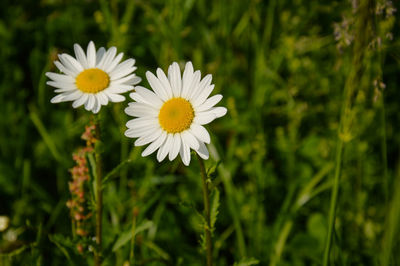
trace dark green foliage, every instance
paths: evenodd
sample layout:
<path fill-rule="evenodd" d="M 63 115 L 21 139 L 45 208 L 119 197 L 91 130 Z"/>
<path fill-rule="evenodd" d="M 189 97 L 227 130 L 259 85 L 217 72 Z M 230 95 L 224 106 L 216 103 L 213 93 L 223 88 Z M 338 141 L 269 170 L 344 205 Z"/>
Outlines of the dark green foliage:
<path fill-rule="evenodd" d="M 93 235 L 80 239 L 73 235 L 66 202 L 69 198 L 68 185 L 73 151 L 84 144 L 80 137 L 91 116 L 82 108 L 74 110 L 70 103 L 50 104 L 54 89 L 46 85 L 45 71 L 56 71 L 53 62 L 59 52 L 73 53 L 73 44 L 78 43 L 84 47 L 93 39 L 97 47 L 114 45 L 128 57 L 136 58 L 137 74 L 143 78 L 141 85 L 148 87 L 144 72 L 160 67 L 165 70 L 170 63 L 192 61 L 195 69 L 212 74 L 216 92 L 224 95 L 221 105 L 228 107 L 228 114 L 207 126 L 212 136 L 211 157 L 206 163 L 210 180 L 215 265 L 321 265 L 328 228 L 328 217 L 335 164 L 336 145 L 340 137 L 344 143 L 337 214 L 330 259 L 333 265 L 400 265 L 399 248 L 400 141 L 399 80 L 400 55 L 399 24 L 387 1 L 369 1 L 371 25 L 361 37 L 354 33 L 357 1 L 337 1 L 185 0 L 83 1 L 67 0 L 17 1 L 3 0 L 0 9 L 0 189 L 0 215 L 10 218 L 9 227 L 0 233 L 0 265 L 85 265 L 93 263 Z M 104 265 L 121 265 L 129 260 L 132 234 L 133 209 L 137 207 L 134 254 L 135 265 L 205 265 L 201 242 L 203 230 L 201 179 L 199 166 L 194 155 L 189 168 L 179 161 L 158 163 L 154 155 L 144 158 L 140 156 L 142 148 L 133 146 L 133 141 L 123 135 L 128 117 L 123 112 L 127 102 L 102 107 L 104 182 Z M 345 95 L 346 81 L 354 67 L 355 46 L 361 40 L 368 43 L 353 79 L 351 104 L 339 135 L 339 126 Z M 82 254 L 78 252 L 77 244 L 85 246 Z M 400 8 L 394 0 L 394 8 Z"/>

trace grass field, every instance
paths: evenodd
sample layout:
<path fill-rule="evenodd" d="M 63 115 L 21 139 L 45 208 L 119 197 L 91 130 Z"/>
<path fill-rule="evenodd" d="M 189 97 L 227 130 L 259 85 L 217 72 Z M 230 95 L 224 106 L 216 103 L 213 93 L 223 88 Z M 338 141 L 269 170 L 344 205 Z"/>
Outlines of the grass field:
<path fill-rule="evenodd" d="M 98 48 L 115 46 L 124 53 L 124 58 L 136 58 L 137 73 L 143 80 L 139 85 L 150 88 L 144 72 L 161 68 L 165 71 L 174 60 L 182 66 L 189 60 L 203 75 L 212 74 L 215 93 L 225 96 L 219 105 L 228 108 L 228 114 L 206 126 L 211 136 L 210 159 L 205 160 L 210 192 L 214 265 L 384 265 L 400 265 L 400 89 L 400 49 L 398 12 L 399 2 L 383 0 L 323 1 L 201 0 L 98 0 L 63 0 L 19 1 L 3 0 L 0 5 L 0 265 L 94 265 L 95 202 L 86 202 L 89 216 L 84 225 L 87 235 L 80 236 L 66 203 L 72 198 L 69 189 L 74 150 L 86 145 L 81 136 L 94 116 L 83 108 L 72 109 L 71 103 L 50 104 L 50 99 L 56 95 L 47 82 L 46 72 L 58 72 L 53 63 L 59 53 L 73 54 L 74 42 L 85 48 L 92 39 Z M 155 154 L 142 158 L 143 147 L 134 147 L 134 140 L 124 137 L 128 116 L 123 112 L 131 99 L 121 103 L 111 103 L 101 109 L 103 173 L 106 180 L 103 186 L 103 265 L 205 265 L 205 252 L 202 180 L 194 152 L 188 168 L 180 160 L 157 162 Z M 86 188 L 89 196 L 94 190 L 90 182 Z"/>

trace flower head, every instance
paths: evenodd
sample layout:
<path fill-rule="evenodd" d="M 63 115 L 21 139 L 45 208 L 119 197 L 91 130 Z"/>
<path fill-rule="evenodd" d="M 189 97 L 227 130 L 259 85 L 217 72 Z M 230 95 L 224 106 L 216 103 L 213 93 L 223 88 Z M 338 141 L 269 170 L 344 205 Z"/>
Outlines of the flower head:
<path fill-rule="evenodd" d="M 138 138 L 135 142 L 136 147 L 151 143 L 141 154 L 146 157 L 158 149 L 157 156 L 158 161 L 164 160 L 167 156 L 172 161 L 179 153 L 185 166 L 190 164 L 190 149 L 194 150 L 204 159 L 208 159 L 209 155 L 205 143 L 210 143 L 210 136 L 207 130 L 202 126 L 209 123 L 215 119 L 225 115 L 228 110 L 224 107 L 214 107 L 223 97 L 219 94 L 208 98 L 215 86 L 211 83 L 212 78 L 210 74 L 206 75 L 201 81 L 201 74 L 199 70 L 194 72 L 191 61 L 187 63 L 182 78 L 179 65 L 175 62 L 169 66 L 168 73 L 168 78 L 165 74 L 159 67 L 156 72 L 157 76 L 148 71 L 146 76 L 153 91 L 140 86 L 135 87 L 135 92 L 131 93 L 130 97 L 137 102 L 129 103 L 129 106 L 124 110 L 129 116 L 138 117 L 127 122 L 128 129 L 125 133 L 126 137 Z"/>
<path fill-rule="evenodd" d="M 129 59 L 120 63 L 124 53 L 117 54 L 117 50 L 114 46 L 106 50 L 102 47 L 96 51 L 94 43 L 92 41 L 88 44 L 86 55 L 80 45 L 75 44 L 74 49 L 76 58 L 64 53 L 58 55 L 59 61 L 54 62 L 56 66 L 63 74 L 59 74 L 47 71 L 46 76 L 52 79 L 46 84 L 56 88 L 55 92 L 60 93 L 51 99 L 51 103 L 56 103 L 68 101 L 73 101 L 72 106 L 75 108 L 84 105 L 86 110 L 96 113 L 100 111 L 101 105 L 107 105 L 109 101 L 114 102 L 121 102 L 125 100 L 125 97 L 119 94 L 132 90 L 134 85 L 139 83 L 142 79 L 131 73 L 136 70 L 134 59 Z"/>

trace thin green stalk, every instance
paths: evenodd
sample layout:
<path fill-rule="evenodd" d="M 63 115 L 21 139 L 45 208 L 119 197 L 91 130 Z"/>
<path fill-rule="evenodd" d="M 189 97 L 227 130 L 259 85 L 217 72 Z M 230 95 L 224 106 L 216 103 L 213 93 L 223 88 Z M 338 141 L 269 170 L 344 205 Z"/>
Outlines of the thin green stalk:
<path fill-rule="evenodd" d="M 397 169 L 397 174 L 392 191 L 392 199 L 390 203 L 386 217 L 386 223 L 384 233 L 381 255 L 381 263 L 380 265 L 384 266 L 395 265 L 394 257 L 397 255 L 394 253 L 398 251 L 394 249 L 399 241 L 398 233 L 399 235 L 400 213 L 400 169 Z"/>
<path fill-rule="evenodd" d="M 338 141 L 336 155 L 334 183 L 332 189 L 329 216 L 328 233 L 324 253 L 323 262 L 323 266 L 327 266 L 329 262 L 329 258 L 332 241 L 332 235 L 334 230 L 337 204 L 338 199 L 339 185 L 341 171 L 344 142 L 348 141 L 352 138 L 351 134 L 352 116 L 352 106 L 356 98 L 358 91 L 362 89 L 362 78 L 365 71 L 364 62 L 371 38 L 371 19 L 374 15 L 373 10 L 373 0 L 360 1 L 355 14 L 356 22 L 355 22 L 353 54 L 352 59 L 352 68 L 347 78 L 344 91 L 344 101 L 342 108 L 338 133 Z"/>
<path fill-rule="evenodd" d="M 389 177 L 388 173 L 387 152 L 387 145 L 386 128 L 386 124 L 384 100 L 383 92 L 382 91 L 381 100 L 381 109 L 382 137 L 381 141 L 382 147 L 382 151 L 381 149 L 382 155 L 383 164 L 384 172 L 384 183 L 385 201 L 388 202 L 389 198 Z"/>
<path fill-rule="evenodd" d="M 96 144 L 95 152 L 96 168 L 96 198 L 96 238 L 97 250 L 95 253 L 95 265 L 100 266 L 102 262 L 102 213 L 103 209 L 102 194 L 102 161 L 100 152 Z M 99 117 L 96 117 L 95 128 L 95 136 L 98 141 L 97 143 L 101 143 L 101 138 L 100 121 Z"/>
<path fill-rule="evenodd" d="M 65 162 L 64 158 L 60 155 L 53 139 L 48 132 L 44 125 L 44 124 L 37 113 L 37 112 L 33 106 L 30 106 L 30 110 L 29 114 L 30 118 L 40 134 L 48 148 L 53 157 L 59 162 L 63 163 Z"/>
<path fill-rule="evenodd" d="M 343 148 L 343 142 L 339 137 L 338 144 L 336 154 L 336 164 L 334 180 L 334 184 L 332 190 L 330 206 L 329 219 L 328 232 L 324 254 L 323 263 L 324 266 L 327 266 L 329 261 L 329 256 L 331 247 L 332 237 L 335 221 L 336 213 L 337 200 L 338 196 L 341 167 Z"/>
<path fill-rule="evenodd" d="M 130 246 L 130 253 L 129 260 L 131 264 L 131 265 L 135 265 L 134 246 L 135 246 L 136 224 L 138 213 L 138 209 L 136 206 L 133 210 L 132 226 L 131 230 L 132 236 Z"/>
<path fill-rule="evenodd" d="M 206 247 L 207 262 L 207 266 L 211 266 L 213 265 L 212 256 L 212 241 L 211 236 L 210 211 L 210 207 L 209 192 L 207 182 L 207 177 L 203 160 L 201 159 L 199 155 L 197 155 L 200 167 L 202 179 L 203 195 L 204 207 L 204 211 L 206 223 L 205 229 Z"/>
<path fill-rule="evenodd" d="M 287 220 L 281 230 L 275 246 L 274 255 L 273 253 L 272 258 L 269 265 L 272 266 L 276 266 L 279 261 L 282 254 L 288 237 L 291 230 L 293 226 L 293 221 L 294 220 L 290 219 L 288 220 Z"/>

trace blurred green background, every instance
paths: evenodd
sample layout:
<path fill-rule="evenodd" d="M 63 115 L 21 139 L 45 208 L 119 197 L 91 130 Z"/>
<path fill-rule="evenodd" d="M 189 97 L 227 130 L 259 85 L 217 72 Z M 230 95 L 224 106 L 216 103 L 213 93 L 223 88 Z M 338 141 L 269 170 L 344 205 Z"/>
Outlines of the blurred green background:
<path fill-rule="evenodd" d="M 399 23 L 395 19 L 396 2 L 367 0 L 367 8 L 359 9 L 365 1 L 252 0 L 228 1 L 182 0 L 86 1 L 64 0 L 18 1 L 2 0 L 0 6 L 0 216 L 10 221 L 0 231 L 0 265 L 85 265 L 93 263 L 90 249 L 78 254 L 76 246 L 83 239 L 72 238 L 70 217 L 66 202 L 70 197 L 68 186 L 73 151 L 85 143 L 80 137 L 91 116 L 82 108 L 74 110 L 70 103 L 50 104 L 54 89 L 46 85 L 45 71 L 55 71 L 53 62 L 59 52 L 73 53 L 73 43 L 86 47 L 92 39 L 97 48 L 115 46 L 127 56 L 135 58 L 139 76 L 160 66 L 164 70 L 175 60 L 183 66 L 186 61 L 193 61 L 194 68 L 213 75 L 214 93 L 224 94 L 221 104 L 228 108 L 228 114 L 207 126 L 212 136 L 211 157 L 205 164 L 212 172 L 214 189 L 213 204 L 219 203 L 219 212 L 214 233 L 214 258 L 217 265 L 321 265 L 328 226 L 328 217 L 338 141 L 344 144 L 341 166 L 340 189 L 331 257 L 332 265 L 400 265 L 399 247 L 400 198 L 400 149 L 399 74 L 400 58 Z M 144 159 L 140 155 L 142 148 L 133 146 L 133 141 L 124 137 L 127 101 L 102 108 L 103 124 L 105 173 L 129 157 L 132 161 L 115 174 L 104 190 L 104 228 L 105 265 L 123 265 L 129 258 L 129 237 L 134 206 L 138 208 L 137 227 L 142 229 L 136 236 L 135 265 L 203 265 L 204 259 L 200 236 L 201 232 L 202 193 L 198 162 L 192 157 L 191 167 L 184 167 L 180 160 L 158 163 L 153 155 Z M 144 79 L 140 85 L 150 87 Z"/>

